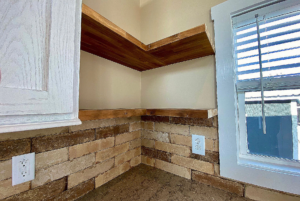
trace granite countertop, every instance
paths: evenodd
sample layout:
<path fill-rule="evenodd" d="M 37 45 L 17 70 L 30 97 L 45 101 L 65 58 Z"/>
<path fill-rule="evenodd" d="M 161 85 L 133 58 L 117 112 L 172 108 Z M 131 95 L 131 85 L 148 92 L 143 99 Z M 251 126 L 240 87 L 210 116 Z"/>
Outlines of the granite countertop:
<path fill-rule="evenodd" d="M 120 176 L 80 198 L 76 201 L 129 201 L 144 200 L 155 201 L 159 200 L 166 201 L 190 201 L 194 200 L 209 201 L 250 201 L 250 200 L 206 185 L 174 175 L 152 167 L 141 164 Z"/>

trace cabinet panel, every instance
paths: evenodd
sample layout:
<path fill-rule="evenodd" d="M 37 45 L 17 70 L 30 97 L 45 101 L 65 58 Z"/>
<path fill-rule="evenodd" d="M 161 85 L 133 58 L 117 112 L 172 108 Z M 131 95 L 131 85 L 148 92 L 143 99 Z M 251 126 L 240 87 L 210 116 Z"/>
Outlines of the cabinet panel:
<path fill-rule="evenodd" d="M 53 126 L 53 122 L 57 122 L 61 125 L 68 122 L 72 125 L 80 123 L 78 119 L 78 94 L 79 54 L 81 14 L 81 0 L 24 0 L 0 1 L 0 67 L 0 132 L 5 131 L 22 130 L 21 126 L 15 129 L 10 126 L 15 125 L 26 125 L 26 129 L 33 129 L 28 124 L 34 124 L 38 128 Z"/>
<path fill-rule="evenodd" d="M 8 1 L 1 2 L 0 12 L 1 26 L 0 44 L 0 50 L 2 54 L 0 55 L 1 77 L 0 87 L 34 90 L 44 90 L 47 88 L 46 84 L 47 84 L 49 64 L 48 60 L 49 50 L 50 23 L 51 9 L 51 1 L 47 0 L 40 1 L 30 0 Z"/>

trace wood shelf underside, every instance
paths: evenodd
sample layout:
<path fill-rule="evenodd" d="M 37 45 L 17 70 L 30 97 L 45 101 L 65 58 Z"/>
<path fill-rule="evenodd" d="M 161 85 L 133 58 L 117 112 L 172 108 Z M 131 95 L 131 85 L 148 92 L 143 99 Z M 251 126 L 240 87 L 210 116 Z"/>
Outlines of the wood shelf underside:
<path fill-rule="evenodd" d="M 214 55 L 214 49 L 212 45 L 208 34 L 206 30 L 206 25 L 202 25 L 147 45 L 144 44 L 114 24 L 87 6 L 83 4 L 82 9 L 82 22 L 81 45 L 82 50 L 110 60 L 139 71 L 143 71 L 152 69 L 172 64 L 210 55 Z"/>
<path fill-rule="evenodd" d="M 202 110 L 188 109 L 116 109 L 114 110 L 80 110 L 79 113 L 79 119 L 82 121 L 93 120 L 104 119 L 121 118 L 126 117 L 141 116 L 145 115 L 154 116 L 163 116 L 178 117 L 199 118 L 206 119 L 211 118 L 217 115 L 217 109 Z"/>

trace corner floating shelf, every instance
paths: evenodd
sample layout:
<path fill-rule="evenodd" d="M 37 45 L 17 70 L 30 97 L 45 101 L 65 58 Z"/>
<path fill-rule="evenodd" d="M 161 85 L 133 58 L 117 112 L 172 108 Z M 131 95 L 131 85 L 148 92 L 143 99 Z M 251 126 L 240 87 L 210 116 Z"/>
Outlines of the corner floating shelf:
<path fill-rule="evenodd" d="M 116 109 L 114 110 L 80 110 L 79 113 L 79 118 L 81 121 L 94 120 L 104 119 L 121 118 L 125 117 L 142 116 L 146 115 L 149 116 L 161 116 L 178 117 L 197 118 L 208 119 L 218 115 L 218 113 L 217 109 L 200 110 L 194 109 Z"/>
<path fill-rule="evenodd" d="M 215 54 L 214 49 L 207 32 L 205 24 L 180 33 L 174 35 L 153 43 L 146 45 L 141 42 L 99 14 L 84 4 L 82 5 L 82 24 L 81 47 L 82 50 L 110 60 L 139 71 L 143 71 L 152 69 L 172 64 Z"/>

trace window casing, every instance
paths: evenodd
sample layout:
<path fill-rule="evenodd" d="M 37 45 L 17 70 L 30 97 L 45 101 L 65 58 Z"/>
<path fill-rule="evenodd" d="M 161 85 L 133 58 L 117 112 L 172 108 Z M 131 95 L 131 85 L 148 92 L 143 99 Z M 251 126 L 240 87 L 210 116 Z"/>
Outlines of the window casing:
<path fill-rule="evenodd" d="M 277 46 L 278 50 L 274 50 L 273 55 L 265 52 L 270 51 L 271 42 L 279 42 L 271 38 L 276 38 L 276 35 L 271 36 L 265 33 L 276 29 L 272 26 L 261 26 L 273 22 L 275 17 L 284 19 L 288 16 L 297 15 L 296 13 L 300 3 L 298 0 L 271 0 L 267 1 L 259 0 L 228 0 L 212 9 L 212 16 L 215 28 L 216 60 L 217 93 L 218 101 L 219 125 L 220 155 L 220 166 L 221 176 L 253 184 L 296 194 L 300 194 L 300 189 L 296 187 L 300 181 L 300 163 L 295 160 L 288 160 L 277 157 L 268 157 L 249 153 L 248 145 L 246 117 L 245 113 L 249 113 L 249 109 L 257 107 L 262 104 L 263 100 L 254 94 L 261 91 L 260 67 L 257 52 L 257 46 L 250 46 L 247 51 L 237 51 L 237 39 L 241 39 L 242 45 L 247 45 L 248 39 L 252 42 L 257 42 L 257 38 L 253 37 L 256 25 L 256 20 L 258 20 L 264 43 L 262 44 L 263 76 L 263 90 L 267 96 L 264 96 L 266 100 L 266 113 L 268 118 L 272 112 L 269 108 L 290 107 L 297 113 L 297 104 L 292 100 L 289 102 L 284 98 L 277 97 L 275 103 L 272 97 L 273 90 L 294 90 L 298 93 L 300 86 L 299 72 L 300 72 L 299 51 L 287 52 L 291 49 L 295 49 L 300 48 L 299 44 L 300 30 L 296 29 L 288 30 L 291 37 L 274 45 L 286 44 L 291 47 L 284 52 L 288 56 L 285 56 L 281 53 L 276 55 L 276 51 L 282 50 L 283 46 Z M 248 32 L 242 37 L 238 37 L 236 32 L 253 28 L 252 33 Z M 251 57 L 257 57 L 251 62 L 246 60 Z M 291 22 L 288 26 L 292 26 L 300 22 Z M 294 154 L 288 156 L 294 158 L 299 156 Z M 284 69 L 284 71 L 278 74 L 279 69 Z M 300 95 L 293 92 L 290 96 Z M 251 115 L 256 115 L 257 111 L 253 111 Z M 289 116 L 294 114 L 291 109 Z M 257 13 L 259 18 L 254 17 Z M 266 27 L 270 29 L 261 30 Z M 242 71 L 238 68 L 244 68 Z M 252 104 L 252 101 L 258 101 Z M 275 34 L 281 34 L 273 32 Z"/>

